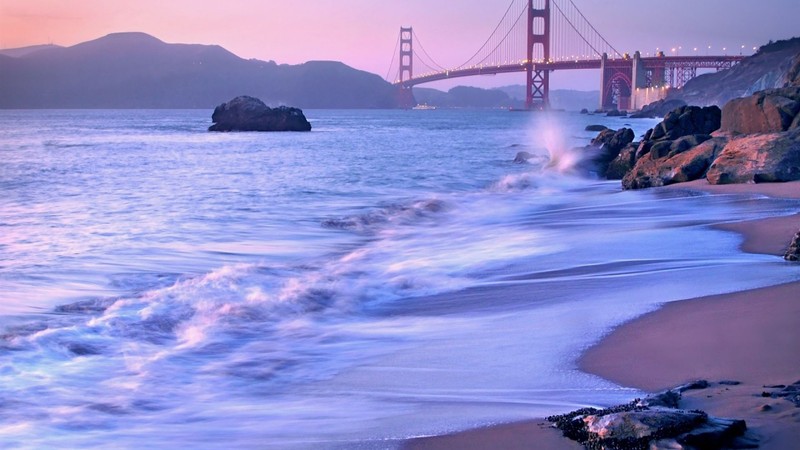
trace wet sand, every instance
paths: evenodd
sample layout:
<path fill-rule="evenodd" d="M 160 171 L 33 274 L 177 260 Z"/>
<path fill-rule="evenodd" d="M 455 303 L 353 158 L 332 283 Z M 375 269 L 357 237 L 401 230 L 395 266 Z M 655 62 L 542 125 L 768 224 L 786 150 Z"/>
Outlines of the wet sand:
<path fill-rule="evenodd" d="M 757 438 L 763 449 L 793 448 L 800 440 L 800 410 L 784 399 L 763 398 L 764 385 L 790 384 L 800 379 L 800 265 L 798 265 L 798 281 L 778 286 L 670 303 L 660 309 L 620 326 L 582 356 L 578 362 L 580 369 L 624 385 L 654 392 L 700 378 L 712 381 L 734 380 L 742 383 L 686 392 L 684 407 L 703 409 L 712 415 L 745 419 L 752 437 Z M 524 448 L 559 449 L 582 448 L 563 437 L 541 419 L 527 422 L 483 428 L 450 435 L 409 440 L 403 449 L 520 449 Z M 800 213 L 781 217 L 724 224 L 718 228 L 743 234 L 742 251 L 781 256 L 800 225 Z M 701 180 L 670 186 L 664 189 L 698 190 L 714 195 L 745 193 L 783 198 L 800 198 L 800 182 L 713 186 Z"/>

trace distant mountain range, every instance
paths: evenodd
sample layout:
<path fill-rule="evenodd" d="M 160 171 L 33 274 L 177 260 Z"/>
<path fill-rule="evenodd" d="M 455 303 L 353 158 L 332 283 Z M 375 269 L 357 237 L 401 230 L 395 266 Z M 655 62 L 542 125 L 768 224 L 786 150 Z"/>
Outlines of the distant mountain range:
<path fill-rule="evenodd" d="M 284 104 L 304 108 L 397 108 L 399 99 L 396 88 L 377 75 L 356 69 L 336 61 L 312 61 L 297 65 L 277 64 L 273 61 L 245 60 L 217 45 L 170 44 L 144 33 L 131 32 L 113 34 L 69 47 L 42 45 L 0 51 L 0 108 L 212 108 L 239 95 L 254 96 L 273 106 Z M 496 108 L 523 107 L 525 86 L 517 85 L 493 89 L 459 86 L 446 91 L 417 87 L 414 91 L 417 102 L 444 108 Z M 598 104 L 599 92 L 552 90 L 551 103 L 554 108 L 570 110 L 592 109 Z"/>
<path fill-rule="evenodd" d="M 145 33 L 117 33 L 70 47 L 40 46 L 0 51 L 0 108 L 211 108 L 236 96 L 245 94 L 257 97 L 269 104 L 285 104 L 306 108 L 394 108 L 397 101 L 395 88 L 377 75 L 354 69 L 340 62 L 328 61 L 313 61 L 297 65 L 284 65 L 257 60 L 245 60 L 217 45 L 169 44 Z"/>

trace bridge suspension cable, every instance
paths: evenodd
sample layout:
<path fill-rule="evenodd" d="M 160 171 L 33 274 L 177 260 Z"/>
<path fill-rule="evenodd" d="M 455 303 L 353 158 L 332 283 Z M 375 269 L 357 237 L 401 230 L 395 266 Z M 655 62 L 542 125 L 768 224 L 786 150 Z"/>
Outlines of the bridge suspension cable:
<path fill-rule="evenodd" d="M 396 73 L 398 70 L 398 66 L 395 65 L 395 62 L 398 58 L 398 50 L 400 43 L 400 35 L 398 34 L 395 47 L 392 53 L 393 53 L 392 59 L 388 68 L 386 76 L 383 79 L 390 82 L 394 81 L 394 77 L 392 77 L 393 70 Z"/>
<path fill-rule="evenodd" d="M 425 48 L 415 31 L 408 29 L 413 34 L 413 76 L 418 77 L 431 74 L 473 69 L 516 65 L 550 63 L 565 61 L 580 61 L 599 60 L 605 52 L 612 58 L 623 56 L 588 20 L 572 0 L 549 0 L 550 12 L 548 29 L 549 39 L 549 60 L 545 61 L 545 52 L 541 45 L 534 47 L 532 61 L 527 61 L 528 33 L 528 0 L 512 0 L 499 21 L 483 44 L 462 64 L 454 66 L 438 63 Z M 390 81 L 396 81 L 395 75 L 399 70 L 401 62 L 393 57 L 386 79 Z M 544 30 L 545 25 L 538 16 L 533 23 L 534 33 Z M 543 4 L 544 0 L 532 0 L 534 9 Z M 398 38 L 394 52 L 397 55 L 397 46 L 402 45 Z"/>
<path fill-rule="evenodd" d="M 612 58 L 622 56 L 596 29 L 571 0 L 564 1 L 550 0 L 554 10 L 552 25 L 551 54 L 554 61 L 576 60 L 599 59 L 603 53 L 609 54 Z"/>
<path fill-rule="evenodd" d="M 414 31 L 412 29 L 413 38 L 414 36 L 416 46 L 420 46 L 419 47 L 424 55 L 431 64 L 427 64 L 423 63 L 423 64 L 432 69 L 437 69 L 443 71 L 447 70 L 441 65 L 436 62 L 428 53 L 423 46 L 421 41 Z M 416 57 L 416 50 L 413 51 Z"/>
<path fill-rule="evenodd" d="M 497 52 L 502 45 L 516 47 L 510 53 L 519 53 L 519 49 L 517 44 L 521 44 L 520 36 L 515 36 L 509 37 L 513 31 L 517 31 L 516 26 L 526 11 L 526 4 L 522 5 L 518 0 L 512 0 L 501 19 L 490 35 L 476 52 L 463 63 L 455 68 L 459 69 L 487 64 L 492 56 L 497 56 Z M 511 39 L 512 44 L 507 40 Z M 494 63 L 499 58 L 495 58 Z"/>

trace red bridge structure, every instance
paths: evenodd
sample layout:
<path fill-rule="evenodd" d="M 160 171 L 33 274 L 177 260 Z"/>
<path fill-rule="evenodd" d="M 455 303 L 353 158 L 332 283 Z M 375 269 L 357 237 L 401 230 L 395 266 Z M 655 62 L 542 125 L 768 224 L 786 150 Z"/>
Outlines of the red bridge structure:
<path fill-rule="evenodd" d="M 645 104 L 663 97 L 667 88 L 681 88 L 690 79 L 696 77 L 698 69 L 727 69 L 741 60 L 743 56 L 726 55 L 714 56 L 665 56 L 662 51 L 651 57 L 642 57 L 639 50 L 631 54 L 618 52 L 594 27 L 571 0 L 513 0 L 492 33 L 480 48 L 464 63 L 454 68 L 446 68 L 436 62 L 425 50 L 412 27 L 402 28 L 398 38 L 399 58 L 390 65 L 389 74 L 396 73 L 398 78 L 391 80 L 398 87 L 402 105 L 409 107 L 414 103 L 411 88 L 416 85 L 441 80 L 480 75 L 524 72 L 526 80 L 526 109 L 549 109 L 549 84 L 551 72 L 561 70 L 600 69 L 600 110 L 627 110 L 640 108 Z"/>

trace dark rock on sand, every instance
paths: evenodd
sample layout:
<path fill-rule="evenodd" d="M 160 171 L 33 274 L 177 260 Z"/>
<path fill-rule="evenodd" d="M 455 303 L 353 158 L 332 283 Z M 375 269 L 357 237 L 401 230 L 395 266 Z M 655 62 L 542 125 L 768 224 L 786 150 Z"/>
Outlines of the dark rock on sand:
<path fill-rule="evenodd" d="M 663 158 L 653 157 L 652 150 L 637 160 L 635 167 L 623 177 L 623 189 L 638 189 L 662 186 L 695 180 L 703 177 L 710 166 L 727 142 L 727 137 L 718 137 L 710 139 L 691 149 L 673 154 L 669 153 Z"/>
<path fill-rule="evenodd" d="M 590 408 L 581 409 L 567 414 L 548 417 L 547 420 L 563 431 L 564 436 L 577 441 L 591 449 L 635 449 L 658 448 L 691 448 L 717 449 L 726 448 L 734 444 L 736 439 L 746 431 L 746 423 L 742 420 L 709 417 L 705 412 L 696 410 L 690 411 L 678 409 L 681 397 L 680 391 L 688 389 L 701 389 L 710 384 L 702 381 L 692 385 L 688 385 L 627 404 L 601 410 Z"/>
<path fill-rule="evenodd" d="M 213 126 L 209 127 L 209 131 L 311 131 L 311 126 L 301 110 L 297 108 L 282 106 L 275 108 L 270 108 L 259 99 L 247 96 L 239 96 L 226 103 L 217 106 L 212 115 Z"/>
<path fill-rule="evenodd" d="M 783 258 L 788 261 L 800 261 L 800 230 L 794 236 Z"/>
<path fill-rule="evenodd" d="M 660 186 L 697 179 L 704 175 L 718 153 L 727 142 L 726 138 L 712 139 L 711 133 L 720 127 L 721 110 L 715 106 L 701 108 L 696 106 L 682 106 L 666 114 L 663 121 L 647 132 L 634 153 L 631 162 L 630 153 L 621 153 L 624 160 L 614 162 L 613 167 L 631 167 L 622 178 L 624 189 L 636 189 Z M 713 143 L 704 145 L 708 140 Z"/>
<path fill-rule="evenodd" d="M 648 118 L 663 117 L 670 112 L 681 107 L 686 106 L 686 102 L 680 99 L 662 99 L 644 106 L 640 111 L 630 115 L 631 118 Z"/>
<path fill-rule="evenodd" d="M 609 129 L 606 126 L 597 124 L 592 124 L 594 125 L 587 125 L 585 129 L 585 131 L 603 131 Z"/>
<path fill-rule="evenodd" d="M 800 180 L 800 128 L 781 133 L 756 134 L 742 137 L 730 141 L 709 168 L 706 177 L 711 184 L 778 182 Z"/>

